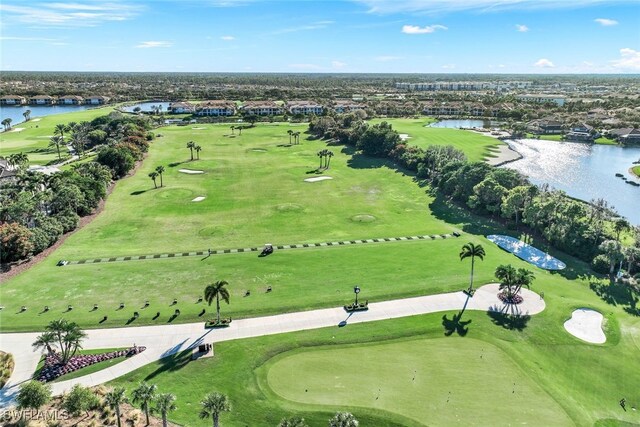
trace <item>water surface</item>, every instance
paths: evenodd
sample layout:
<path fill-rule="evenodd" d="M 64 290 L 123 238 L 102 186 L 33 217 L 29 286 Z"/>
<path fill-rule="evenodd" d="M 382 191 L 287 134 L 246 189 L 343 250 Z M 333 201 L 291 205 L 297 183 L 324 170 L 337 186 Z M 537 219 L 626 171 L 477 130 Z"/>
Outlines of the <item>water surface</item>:
<path fill-rule="evenodd" d="M 428 125 L 428 127 L 447 128 L 453 128 L 457 129 L 462 128 L 489 128 L 495 126 L 497 126 L 499 122 L 490 120 L 472 119 L 452 119 L 448 120 L 442 120 Z"/>
<path fill-rule="evenodd" d="M 28 105 L 20 106 L 4 106 L 0 106 L 0 121 L 10 117 L 12 121 L 11 125 L 14 126 L 25 121 L 23 114 L 26 110 L 31 110 L 30 118 L 33 118 L 66 113 L 81 111 L 91 108 L 95 108 L 95 106 L 85 105 L 68 105 L 62 106 L 60 105 L 46 106 Z"/>

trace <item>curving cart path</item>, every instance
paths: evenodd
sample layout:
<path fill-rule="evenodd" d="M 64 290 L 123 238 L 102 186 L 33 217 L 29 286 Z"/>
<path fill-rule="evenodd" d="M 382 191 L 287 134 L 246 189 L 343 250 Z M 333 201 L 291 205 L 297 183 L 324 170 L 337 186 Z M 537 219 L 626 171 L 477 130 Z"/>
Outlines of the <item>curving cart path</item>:
<path fill-rule="evenodd" d="M 497 298 L 498 284 L 489 284 L 478 288 L 472 299 L 462 292 L 457 292 L 370 303 L 368 311 L 347 314 L 341 307 L 283 314 L 271 316 L 234 320 L 227 329 L 204 329 L 204 322 L 185 324 L 132 327 L 86 330 L 88 337 L 82 344 L 85 349 L 128 347 L 135 345 L 146 346 L 146 350 L 111 367 L 86 376 L 52 384 L 53 394 L 58 395 L 70 390 L 73 385 L 95 386 L 112 380 L 158 360 L 203 343 L 218 342 L 334 326 L 344 323 L 359 323 L 397 318 L 437 312 L 459 310 L 466 306 L 466 310 L 499 311 L 514 314 L 534 315 L 544 310 L 545 302 L 538 294 L 526 289 L 520 291 L 525 301 L 517 306 L 506 305 Z M 42 353 L 34 351 L 31 345 L 40 333 L 0 333 L 0 350 L 14 354 L 15 368 L 6 386 L 0 392 L 0 408 L 6 408 L 13 405 L 15 396 L 21 384 L 32 377 Z"/>

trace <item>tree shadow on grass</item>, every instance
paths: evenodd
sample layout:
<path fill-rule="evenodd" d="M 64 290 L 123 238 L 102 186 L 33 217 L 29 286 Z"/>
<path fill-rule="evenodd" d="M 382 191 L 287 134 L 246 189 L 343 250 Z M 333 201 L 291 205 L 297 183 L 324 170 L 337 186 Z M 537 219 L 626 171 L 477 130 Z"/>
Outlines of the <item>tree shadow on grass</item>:
<path fill-rule="evenodd" d="M 169 164 L 168 165 L 168 166 L 173 168 L 174 167 L 178 166 L 184 163 L 188 163 L 190 161 L 182 161 L 180 162 L 173 162 Z"/>
<path fill-rule="evenodd" d="M 526 328 L 531 316 L 526 314 L 512 314 L 507 312 L 495 311 L 491 310 L 486 313 L 491 319 L 494 324 L 502 327 L 509 330 L 513 330 L 522 331 Z"/>
<path fill-rule="evenodd" d="M 147 193 L 145 192 L 149 190 L 139 190 L 137 191 L 132 192 L 129 194 L 135 196 L 140 195 L 145 193 Z"/>
<path fill-rule="evenodd" d="M 160 365 L 157 369 L 145 377 L 145 381 L 148 381 L 165 372 L 173 372 L 181 369 L 189 363 L 192 359 L 193 349 L 204 343 L 204 339 L 211 331 L 210 329 L 201 336 L 188 345 L 186 339 L 163 353 L 159 361 Z"/>
<path fill-rule="evenodd" d="M 442 324 L 444 328 L 444 336 L 450 336 L 456 333 L 462 337 L 466 336 L 469 330 L 468 326 L 473 320 L 462 321 L 461 318 L 464 312 L 462 311 L 458 313 L 453 315 L 452 319 L 448 319 L 445 314 L 442 318 Z"/>
<path fill-rule="evenodd" d="M 393 162 L 389 160 L 381 158 L 372 157 L 356 152 L 348 159 L 347 164 L 350 167 L 356 169 L 372 169 L 384 167 L 387 167 L 391 169 L 397 169 Z M 345 152 L 344 148 L 341 152 Z"/>
<path fill-rule="evenodd" d="M 429 207 L 432 213 L 435 217 L 448 223 L 458 225 L 465 232 L 478 235 L 503 234 L 505 230 L 504 226 L 499 223 L 483 217 L 474 214 L 466 208 L 446 199 L 443 195 L 438 192 L 429 192 L 434 198 Z"/>
<path fill-rule="evenodd" d="M 613 281 L 608 282 L 592 280 L 589 285 L 590 289 L 596 293 L 602 300 L 611 305 L 616 306 L 624 306 L 624 310 L 628 313 L 635 316 L 640 316 L 640 308 L 638 304 L 640 300 L 636 292 L 631 286 L 621 283 L 617 283 Z"/>

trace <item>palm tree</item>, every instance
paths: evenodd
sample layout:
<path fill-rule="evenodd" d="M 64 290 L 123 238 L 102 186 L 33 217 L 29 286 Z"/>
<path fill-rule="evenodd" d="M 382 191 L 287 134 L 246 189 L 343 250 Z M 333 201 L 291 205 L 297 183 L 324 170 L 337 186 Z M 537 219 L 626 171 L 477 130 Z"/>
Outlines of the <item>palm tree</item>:
<path fill-rule="evenodd" d="M 327 151 L 326 158 L 326 169 L 328 169 L 329 168 L 330 160 L 334 155 L 332 151 Z"/>
<path fill-rule="evenodd" d="M 55 128 L 54 129 L 54 135 L 59 135 L 62 139 L 63 144 L 64 142 L 64 134 L 68 129 L 68 127 L 64 124 L 56 124 Z"/>
<path fill-rule="evenodd" d="M 45 332 L 37 337 L 35 342 L 32 344 L 35 349 L 46 349 L 49 355 L 53 353 L 52 343 L 53 345 L 56 340 L 56 335 L 52 332 Z"/>
<path fill-rule="evenodd" d="M 81 343 L 84 338 L 86 338 L 86 333 L 80 329 L 78 325 L 74 322 L 70 322 L 64 319 L 57 320 L 53 320 L 47 325 L 45 334 L 50 333 L 53 335 L 58 345 L 61 352 L 61 361 L 64 365 L 75 354 L 77 350 L 81 348 Z M 36 341 L 40 341 L 42 337 L 38 337 Z"/>
<path fill-rule="evenodd" d="M 25 119 L 25 121 L 29 121 L 30 119 L 31 110 L 28 109 L 23 112 L 23 115 Z"/>
<path fill-rule="evenodd" d="M 205 289 L 204 293 L 204 297 L 210 307 L 212 303 L 214 298 L 216 299 L 217 315 L 217 322 L 220 323 L 220 299 L 224 300 L 228 305 L 230 296 L 229 291 L 225 287 L 229 282 L 222 280 L 224 281 L 217 281 L 212 284 L 208 285 Z"/>
<path fill-rule="evenodd" d="M 11 129 L 11 125 L 12 119 L 10 118 L 4 118 L 6 119 L 2 120 L 1 124 L 5 127 L 5 131 Z"/>
<path fill-rule="evenodd" d="M 233 135 L 235 135 L 235 126 L 231 125 L 233 126 L 230 126 L 230 128 L 232 132 Z"/>
<path fill-rule="evenodd" d="M 153 171 L 148 176 L 152 179 L 154 184 L 154 188 L 158 189 L 157 188 L 156 179 L 157 178 L 159 174 L 157 172 Z"/>
<path fill-rule="evenodd" d="M 291 141 L 293 133 L 293 130 L 289 129 L 287 132 L 289 136 L 289 145 L 292 145 L 292 141 Z"/>
<path fill-rule="evenodd" d="M 354 416 L 354 415 L 348 412 L 339 412 L 334 415 L 334 417 L 329 420 L 329 427 L 359 427 L 359 422 Z"/>
<path fill-rule="evenodd" d="M 141 409 L 145 412 L 146 420 L 146 425 L 149 425 L 149 405 L 155 397 L 157 386 L 154 384 L 149 384 L 143 381 L 132 392 L 132 399 L 134 404 L 139 404 Z"/>
<path fill-rule="evenodd" d="M 278 427 L 309 427 L 307 423 L 305 422 L 304 418 L 296 417 L 290 417 L 288 418 L 282 419 L 278 425 Z"/>
<path fill-rule="evenodd" d="M 235 128 L 239 130 L 239 135 L 243 134 L 242 133 L 242 131 L 244 127 L 242 126 L 238 126 Z"/>
<path fill-rule="evenodd" d="M 516 281 L 517 271 L 513 266 L 509 265 L 499 265 L 495 271 L 495 275 L 498 280 L 500 280 L 500 285 L 498 289 L 506 291 L 506 294 L 509 299 L 514 295 L 513 291 L 516 286 Z"/>
<path fill-rule="evenodd" d="M 59 160 L 61 159 L 60 146 L 64 144 L 63 142 L 63 138 L 61 136 L 55 135 L 50 138 L 50 142 L 49 145 L 50 147 L 54 147 L 56 148 Z"/>
<path fill-rule="evenodd" d="M 193 149 L 194 149 L 196 144 L 192 141 L 189 141 L 186 146 L 186 147 L 190 149 L 191 161 L 193 161 L 194 160 L 193 155 Z"/>
<path fill-rule="evenodd" d="M 9 165 L 16 166 L 21 169 L 25 167 L 28 164 L 29 160 L 27 154 L 26 154 L 22 152 L 18 152 L 20 153 L 15 153 L 8 156 L 7 161 Z"/>
<path fill-rule="evenodd" d="M 323 164 L 324 152 L 324 150 L 322 150 L 317 153 L 317 154 L 320 159 L 320 164 L 318 169 L 321 169 Z"/>
<path fill-rule="evenodd" d="M 473 281 L 474 267 L 475 257 L 477 257 L 481 260 L 483 260 L 485 255 L 486 255 L 482 245 L 476 245 L 472 243 L 468 243 L 463 246 L 461 251 L 459 255 L 461 261 L 466 258 L 471 257 L 471 266 L 470 285 L 468 289 L 468 292 L 471 296 L 473 292 Z"/>
<path fill-rule="evenodd" d="M 531 284 L 535 278 L 535 276 L 533 272 L 529 270 L 523 268 L 519 268 L 516 277 L 516 285 L 515 294 L 517 295 L 524 286 L 529 289 Z"/>
<path fill-rule="evenodd" d="M 213 392 L 205 396 L 204 400 L 200 401 L 202 407 L 199 416 L 202 420 L 211 417 L 213 422 L 213 427 L 219 427 L 219 417 L 222 412 L 227 412 L 231 409 L 229 401 L 226 395 L 217 392 Z"/>
<path fill-rule="evenodd" d="M 155 401 L 155 410 L 161 414 L 163 425 L 163 427 L 167 427 L 167 414 L 177 408 L 174 403 L 176 399 L 176 395 L 169 393 L 165 393 L 158 395 Z"/>
<path fill-rule="evenodd" d="M 620 235 L 623 231 L 627 231 L 630 229 L 631 225 L 625 218 L 621 217 L 615 219 L 613 228 L 616 233 L 616 240 L 620 241 Z"/>
<path fill-rule="evenodd" d="M 107 405 L 114 409 L 116 413 L 118 427 L 121 427 L 120 410 L 120 405 L 127 401 L 125 394 L 125 387 L 117 387 L 109 392 L 105 395 L 104 399 Z"/>
<path fill-rule="evenodd" d="M 197 160 L 199 160 L 199 154 L 202 149 L 202 147 L 198 145 L 195 145 L 194 149 L 195 149 L 197 156 Z"/>
<path fill-rule="evenodd" d="M 298 131 L 293 134 L 295 138 L 295 143 L 298 144 L 299 144 L 299 137 L 301 132 Z"/>
<path fill-rule="evenodd" d="M 162 176 L 165 170 L 166 169 L 162 166 L 158 166 L 155 170 L 155 172 L 157 172 L 160 177 L 161 185 L 159 186 L 163 187 L 163 178 Z"/>

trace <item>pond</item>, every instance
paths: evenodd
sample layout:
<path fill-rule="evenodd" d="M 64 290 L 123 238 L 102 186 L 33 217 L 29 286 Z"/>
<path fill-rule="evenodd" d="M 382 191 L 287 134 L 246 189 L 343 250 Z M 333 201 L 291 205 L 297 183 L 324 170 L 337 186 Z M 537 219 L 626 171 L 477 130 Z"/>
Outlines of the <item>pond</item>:
<path fill-rule="evenodd" d="M 0 106 L 0 121 L 10 117 L 12 121 L 11 125 L 14 126 L 19 123 L 24 122 L 25 119 L 23 113 L 27 110 L 31 110 L 30 118 L 33 118 L 66 113 L 81 111 L 91 108 L 95 108 L 95 106 L 84 105 L 52 106 L 23 105 L 25 106 Z"/>
<path fill-rule="evenodd" d="M 140 107 L 142 112 L 152 112 L 151 106 L 161 106 L 162 110 L 161 111 L 166 113 L 171 102 L 157 101 L 151 101 L 149 102 L 144 102 L 128 106 L 122 108 L 123 111 L 128 112 L 132 112 L 136 107 Z"/>
<path fill-rule="evenodd" d="M 628 171 L 634 161 L 640 160 L 640 147 L 625 147 L 579 143 L 550 141 L 533 139 L 506 140 L 510 147 L 519 152 L 523 157 L 522 159 L 502 166 L 517 170 L 527 176 L 532 183 L 539 184 L 547 183 L 552 187 L 564 191 L 570 196 L 587 201 L 598 198 L 603 198 L 633 224 L 640 225 L 640 187 L 628 184 L 621 178 L 615 176 L 616 173 L 621 174 L 628 180 L 640 183 L 640 179 L 636 178 Z"/>
<path fill-rule="evenodd" d="M 488 128 L 498 126 L 499 122 L 490 120 L 474 119 L 451 119 L 449 120 L 442 120 L 428 125 L 428 127 L 445 128 L 453 128 L 457 129 L 462 128 Z"/>

